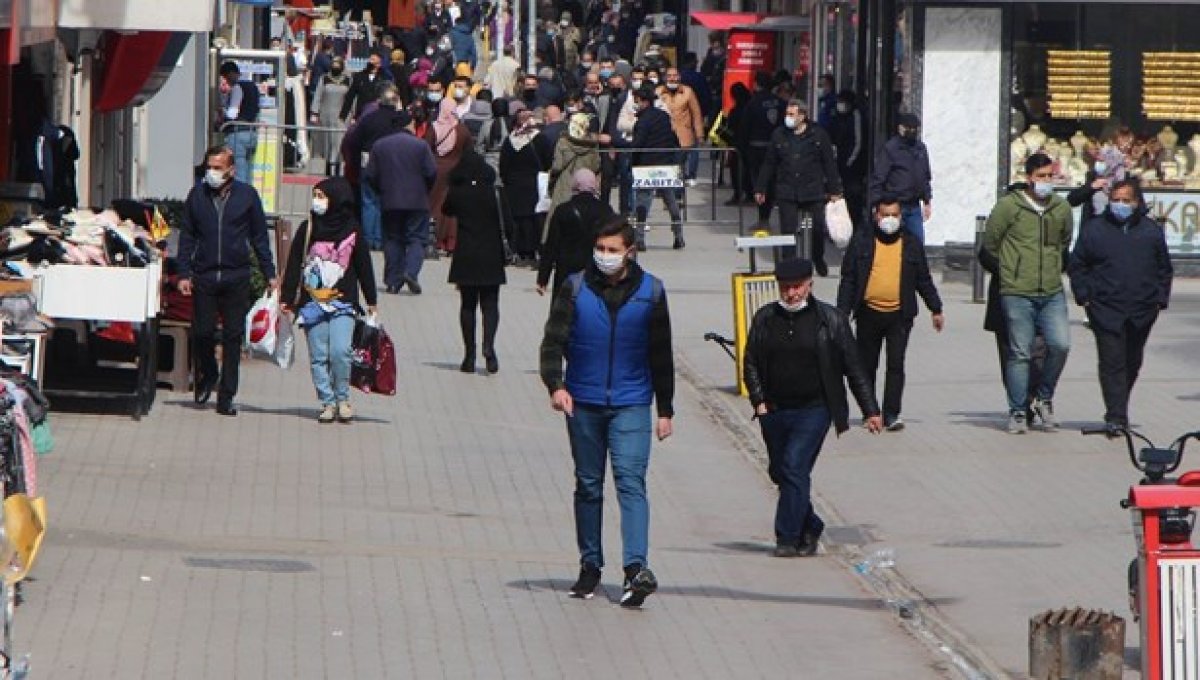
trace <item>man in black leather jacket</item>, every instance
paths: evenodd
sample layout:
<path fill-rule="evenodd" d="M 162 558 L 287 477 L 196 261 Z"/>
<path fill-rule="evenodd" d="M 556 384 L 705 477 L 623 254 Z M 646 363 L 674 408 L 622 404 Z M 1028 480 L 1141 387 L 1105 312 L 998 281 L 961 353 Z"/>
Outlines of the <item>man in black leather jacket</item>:
<path fill-rule="evenodd" d="M 844 386 L 847 382 L 864 415 L 865 427 L 874 434 L 882 431 L 882 418 L 870 383 L 861 366 L 856 344 L 846 314 L 811 297 L 813 266 L 810 260 L 792 259 L 780 261 L 775 271 L 781 300 L 761 307 L 752 321 L 744 357 L 743 376 L 768 452 L 770 477 L 779 487 L 780 493 L 775 516 L 776 557 L 790 557 L 815 554 L 824 524 L 810 503 L 811 472 L 831 423 L 839 435 L 848 429 L 849 409 Z"/>

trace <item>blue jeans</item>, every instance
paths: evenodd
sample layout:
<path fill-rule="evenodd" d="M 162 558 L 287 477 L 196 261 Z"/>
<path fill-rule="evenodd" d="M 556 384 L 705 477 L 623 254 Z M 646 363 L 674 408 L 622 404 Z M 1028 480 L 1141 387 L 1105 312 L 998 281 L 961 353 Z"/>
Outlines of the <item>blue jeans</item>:
<path fill-rule="evenodd" d="M 242 128 L 225 135 L 225 142 L 233 152 L 235 167 L 235 178 L 245 183 L 251 183 L 252 178 L 254 157 L 257 144 L 257 131 L 252 128 Z"/>
<path fill-rule="evenodd" d="M 362 216 L 362 226 L 365 239 L 369 247 L 377 247 L 383 243 L 381 220 L 381 215 L 379 195 L 366 181 L 361 184 Z"/>
<path fill-rule="evenodd" d="M 635 564 L 647 565 L 649 513 L 645 481 L 651 446 L 651 410 L 649 406 L 609 407 L 583 405 L 576 402 L 573 416 L 566 419 L 575 471 L 574 507 L 577 541 L 582 563 L 604 566 L 601 535 L 606 458 L 610 455 L 620 511 L 623 548 L 623 566 Z"/>
<path fill-rule="evenodd" d="M 1040 383 L 1033 391 L 1036 398 L 1043 401 L 1052 401 L 1058 380 L 1064 368 L 1070 346 L 1069 324 L 1065 293 L 1061 292 L 1045 296 L 1001 295 L 1001 306 L 1007 325 L 1010 351 L 1005 368 L 1005 378 L 1010 412 L 1025 412 L 1029 404 L 1030 365 L 1035 335 L 1039 333 L 1044 337 L 1046 350 Z"/>
<path fill-rule="evenodd" d="M 424 261 L 425 251 L 429 240 L 430 212 L 421 210 L 384 211 L 383 218 L 384 250 L 384 283 L 388 286 L 400 287 L 404 282 L 406 277 L 417 280 Z"/>
<path fill-rule="evenodd" d="M 677 189 L 634 189 L 633 197 L 636 237 L 639 242 L 645 242 L 645 223 L 654 198 L 656 194 L 661 195 L 665 203 L 672 222 L 671 230 L 674 236 L 682 236 L 682 220 L 679 202 L 679 194 Z"/>
<path fill-rule="evenodd" d="M 696 179 L 700 157 L 700 151 L 696 148 L 692 148 L 684 151 L 685 166 L 684 175 L 684 179 Z"/>
<path fill-rule="evenodd" d="M 824 524 L 813 508 L 810 499 L 812 471 L 831 423 L 831 415 L 826 407 L 819 406 L 801 409 L 785 409 L 774 411 L 758 418 L 769 457 L 769 476 L 780 487 L 775 518 L 775 531 L 777 543 L 781 545 L 797 545 L 807 536 L 818 537 L 824 529 Z"/>
<path fill-rule="evenodd" d="M 633 212 L 632 197 L 632 153 L 618 153 L 616 159 L 616 174 L 618 185 L 619 213 L 623 215 L 629 215 Z"/>
<path fill-rule="evenodd" d="M 346 314 L 326 319 L 316 324 L 305 328 L 310 356 L 310 368 L 313 382 L 318 398 L 323 405 L 327 405 L 350 401 L 350 381 L 352 350 L 352 342 L 355 320 L 352 315 Z"/>
<path fill-rule="evenodd" d="M 919 201 L 915 204 L 911 205 L 906 204 L 902 206 L 902 227 L 912 235 L 916 237 L 920 243 L 924 244 L 925 236 L 923 222 L 923 209 Z"/>

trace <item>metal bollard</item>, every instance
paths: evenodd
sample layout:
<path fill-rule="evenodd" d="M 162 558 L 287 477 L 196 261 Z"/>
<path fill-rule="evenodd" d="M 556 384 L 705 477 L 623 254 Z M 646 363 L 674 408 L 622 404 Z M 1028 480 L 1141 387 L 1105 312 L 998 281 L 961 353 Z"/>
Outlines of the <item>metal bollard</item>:
<path fill-rule="evenodd" d="M 984 303 L 986 299 L 985 271 L 979 260 L 978 254 L 982 248 L 987 219 L 987 215 L 979 215 L 976 219 L 974 250 L 974 256 L 971 261 L 972 287 L 972 303 Z"/>

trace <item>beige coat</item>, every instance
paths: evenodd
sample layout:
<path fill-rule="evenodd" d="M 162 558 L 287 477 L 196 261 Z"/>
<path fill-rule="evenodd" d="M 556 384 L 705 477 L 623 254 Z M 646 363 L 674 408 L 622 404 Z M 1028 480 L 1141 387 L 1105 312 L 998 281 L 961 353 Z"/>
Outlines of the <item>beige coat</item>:
<path fill-rule="evenodd" d="M 659 87 L 657 91 L 661 103 L 671 118 L 673 130 L 677 136 L 680 146 L 685 148 L 695 146 L 699 140 L 703 140 L 705 135 L 704 122 L 699 103 L 692 89 L 686 85 L 680 84 L 679 88 L 673 92 L 664 85 Z"/>

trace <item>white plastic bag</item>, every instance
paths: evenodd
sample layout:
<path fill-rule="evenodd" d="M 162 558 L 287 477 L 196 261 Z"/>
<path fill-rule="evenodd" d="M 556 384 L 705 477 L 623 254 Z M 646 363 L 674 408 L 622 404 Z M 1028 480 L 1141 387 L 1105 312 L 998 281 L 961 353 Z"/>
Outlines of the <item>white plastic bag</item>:
<path fill-rule="evenodd" d="M 830 237 L 839 249 L 846 248 L 853 234 L 853 225 L 845 199 L 840 198 L 826 204 L 826 223 Z"/>
<path fill-rule="evenodd" d="M 276 345 L 273 359 L 278 366 L 283 369 L 289 369 L 293 365 L 295 350 L 295 341 L 293 327 L 293 316 L 289 313 L 282 313 L 279 318 L 276 329 Z"/>
<path fill-rule="evenodd" d="M 539 172 L 537 176 L 538 200 L 535 206 L 535 213 L 539 214 L 544 213 L 548 213 L 552 204 L 552 199 L 550 195 L 550 176 L 548 172 Z"/>
<path fill-rule="evenodd" d="M 246 329 L 245 340 L 246 347 L 256 356 L 273 358 L 276 349 L 277 329 L 281 314 L 278 296 L 274 290 L 268 290 L 261 298 L 254 303 L 246 317 L 245 325 Z"/>

